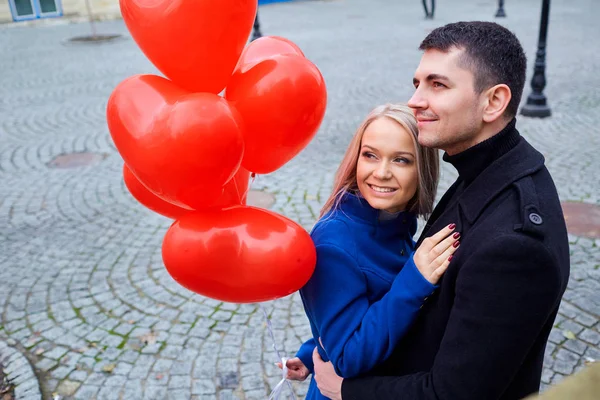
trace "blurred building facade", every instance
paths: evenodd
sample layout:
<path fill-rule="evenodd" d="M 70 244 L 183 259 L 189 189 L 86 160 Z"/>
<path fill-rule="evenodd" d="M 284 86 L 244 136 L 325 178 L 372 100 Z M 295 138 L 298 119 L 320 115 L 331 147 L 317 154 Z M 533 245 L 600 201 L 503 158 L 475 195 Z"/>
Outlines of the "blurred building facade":
<path fill-rule="evenodd" d="M 76 16 L 88 17 L 88 7 L 96 18 L 101 19 L 120 18 L 119 0 L 87 0 L 87 5 L 85 0 L 9 0 L 7 1 L 0 1 L 0 22 L 23 21 L 27 21 L 45 18 L 59 18 L 64 16 L 78 17 Z"/>
<path fill-rule="evenodd" d="M 95 19 L 107 19 L 120 18 L 119 0 L 10 0 L 4 1 L 0 0 L 0 23 L 5 22 L 11 22 L 28 21 L 46 18 L 77 17 L 88 17 L 88 6 L 91 11 Z M 259 0 L 257 4 L 264 4 L 290 0 Z"/>

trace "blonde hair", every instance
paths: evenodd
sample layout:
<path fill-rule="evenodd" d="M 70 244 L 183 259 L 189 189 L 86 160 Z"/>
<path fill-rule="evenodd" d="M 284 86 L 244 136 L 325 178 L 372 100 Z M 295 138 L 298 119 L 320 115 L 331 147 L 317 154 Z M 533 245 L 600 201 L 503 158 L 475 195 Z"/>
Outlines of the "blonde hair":
<path fill-rule="evenodd" d="M 321 210 L 320 217 L 322 217 L 330 211 L 338 207 L 344 193 L 358 190 L 356 172 L 362 139 L 367 128 L 372 122 L 380 118 L 388 118 L 396 122 L 411 134 L 415 148 L 418 180 L 417 190 L 414 196 L 407 204 L 407 210 L 425 218 L 432 212 L 439 178 L 439 155 L 437 149 L 422 147 L 418 142 L 418 129 L 417 122 L 411 109 L 403 104 L 384 104 L 373 109 L 358 128 L 348 147 L 340 165 L 336 173 L 332 193 Z"/>

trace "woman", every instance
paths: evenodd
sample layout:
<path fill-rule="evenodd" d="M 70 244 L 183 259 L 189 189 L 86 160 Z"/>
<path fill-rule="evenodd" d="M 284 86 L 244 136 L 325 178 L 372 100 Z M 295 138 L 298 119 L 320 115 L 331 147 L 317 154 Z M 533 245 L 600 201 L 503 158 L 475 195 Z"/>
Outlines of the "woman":
<path fill-rule="evenodd" d="M 413 236 L 416 231 L 418 215 L 427 216 L 433 207 L 439 172 L 439 158 L 436 150 L 421 147 L 417 140 L 417 124 L 412 112 L 407 106 L 388 104 L 375 108 L 357 130 L 338 169 L 332 194 L 323 207 L 320 218 L 311 234 L 317 250 L 317 263 L 314 274 L 300 292 L 311 327 L 313 338 L 302 345 L 295 358 L 288 360 L 288 379 L 303 380 L 312 372 L 312 352 L 316 346 L 323 360 L 330 360 L 341 377 L 352 377 L 368 371 L 389 357 L 399 339 L 405 334 L 426 298 L 437 288 L 436 284 L 448 265 L 459 244 L 460 233 L 452 234 L 455 227 L 450 224 L 415 252 Z M 306 399 L 324 399 L 312 381 Z M 384 295 L 391 298 L 386 309 L 377 303 Z"/>

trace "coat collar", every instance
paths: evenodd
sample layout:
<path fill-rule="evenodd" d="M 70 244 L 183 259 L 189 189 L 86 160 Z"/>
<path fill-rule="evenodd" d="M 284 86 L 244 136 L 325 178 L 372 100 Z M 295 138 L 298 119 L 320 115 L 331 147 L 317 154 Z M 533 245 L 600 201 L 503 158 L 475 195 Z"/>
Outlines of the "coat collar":
<path fill-rule="evenodd" d="M 362 196 L 354 193 L 346 192 L 341 197 L 338 209 L 333 211 L 343 213 L 347 218 L 367 224 L 391 234 L 410 234 L 411 238 L 415 234 L 417 227 L 417 216 L 410 212 L 405 211 L 398 213 L 392 217 L 383 219 L 381 217 L 382 211 L 373 208 L 369 204 Z"/>
<path fill-rule="evenodd" d="M 501 192 L 510 185 L 523 177 L 534 173 L 544 167 L 544 159 L 543 155 L 532 147 L 525 139 L 521 137 L 519 143 L 511 150 L 496 160 L 477 176 L 473 182 L 467 187 L 460 197 L 459 204 L 464 215 L 471 224 L 477 219 L 485 207 Z"/>
<path fill-rule="evenodd" d="M 461 179 L 468 185 L 487 167 L 497 159 L 504 155 L 518 144 L 521 138 L 520 134 L 516 128 L 516 120 L 514 117 L 501 131 L 484 141 L 455 155 L 451 156 L 447 153 L 444 153 L 443 160 L 453 165 L 458 172 Z"/>

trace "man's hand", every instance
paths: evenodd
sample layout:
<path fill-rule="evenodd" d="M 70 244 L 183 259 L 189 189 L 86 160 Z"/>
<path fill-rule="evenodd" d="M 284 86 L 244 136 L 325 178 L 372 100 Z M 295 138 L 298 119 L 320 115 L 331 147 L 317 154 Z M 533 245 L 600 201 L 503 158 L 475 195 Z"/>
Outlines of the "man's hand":
<path fill-rule="evenodd" d="M 314 378 L 317 384 L 318 388 L 322 395 L 332 400 L 342 400 L 341 392 L 343 379 L 337 375 L 331 362 L 325 363 L 319 355 L 317 348 L 313 351 L 314 373 Z"/>
<path fill-rule="evenodd" d="M 287 359 L 286 365 L 288 369 L 286 379 L 299 381 L 303 381 L 307 378 L 310 373 L 308 369 L 298 357 Z M 282 363 L 275 363 L 281 370 L 282 368 Z"/>

